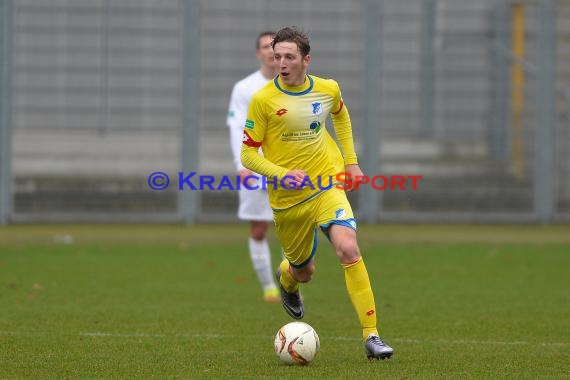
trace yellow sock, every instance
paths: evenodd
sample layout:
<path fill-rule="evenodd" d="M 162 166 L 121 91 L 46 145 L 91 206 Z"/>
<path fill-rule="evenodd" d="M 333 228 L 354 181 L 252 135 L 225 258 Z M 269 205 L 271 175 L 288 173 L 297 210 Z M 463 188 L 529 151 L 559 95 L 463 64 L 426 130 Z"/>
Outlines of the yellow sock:
<path fill-rule="evenodd" d="M 361 256 L 356 262 L 348 264 L 342 264 L 344 268 L 347 291 L 358 316 L 362 329 L 363 339 L 366 339 L 370 333 L 377 334 L 377 321 L 375 303 L 373 293 L 371 287 L 367 270 Z"/>
<path fill-rule="evenodd" d="M 297 291 L 299 287 L 298 283 L 292 276 L 289 270 L 290 264 L 288 260 L 284 259 L 280 264 L 281 275 L 280 278 L 280 282 L 284 289 L 289 293 L 293 293 Z"/>

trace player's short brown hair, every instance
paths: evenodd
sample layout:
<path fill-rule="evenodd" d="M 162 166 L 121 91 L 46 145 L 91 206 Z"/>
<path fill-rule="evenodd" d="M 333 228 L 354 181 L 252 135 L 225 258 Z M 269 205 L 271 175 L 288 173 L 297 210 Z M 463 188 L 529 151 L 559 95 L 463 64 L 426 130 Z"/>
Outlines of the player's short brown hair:
<path fill-rule="evenodd" d="M 296 44 L 300 52 L 303 57 L 309 54 L 310 50 L 310 45 L 308 37 L 301 31 L 294 27 L 285 27 L 278 31 L 275 36 L 272 43 L 273 49 L 277 43 L 284 42 L 292 42 Z"/>
<path fill-rule="evenodd" d="M 272 30 L 266 30 L 268 31 L 264 31 L 259 34 L 256 40 L 256 49 L 260 49 L 260 40 L 264 37 L 268 36 L 273 37 L 276 35 L 276 32 Z"/>

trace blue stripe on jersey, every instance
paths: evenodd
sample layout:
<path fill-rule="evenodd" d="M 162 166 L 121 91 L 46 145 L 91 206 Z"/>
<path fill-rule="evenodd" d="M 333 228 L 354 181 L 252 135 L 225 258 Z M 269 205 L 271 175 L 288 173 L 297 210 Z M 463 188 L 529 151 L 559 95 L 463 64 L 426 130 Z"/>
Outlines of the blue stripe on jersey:
<path fill-rule="evenodd" d="M 293 92 L 285 90 L 280 86 L 278 81 L 278 77 L 277 75 L 274 79 L 274 83 L 277 88 L 282 92 L 288 95 L 297 96 L 299 96 L 304 95 L 308 93 L 312 90 L 314 83 L 312 77 L 309 75 L 306 76 L 309 78 L 310 85 L 306 90 L 299 92 Z"/>
<path fill-rule="evenodd" d="M 272 208 L 272 211 L 277 212 L 289 209 L 293 207 L 304 203 L 311 200 L 317 196 L 321 194 L 325 191 L 331 189 L 329 188 L 324 188 L 326 189 L 321 189 L 317 192 L 313 194 L 301 201 L 293 205 L 289 206 L 285 208 L 278 209 Z M 296 191 L 294 190 L 286 190 L 289 191 Z M 335 183 L 336 186 L 339 183 Z"/>
<path fill-rule="evenodd" d="M 349 218 L 351 219 L 341 220 L 335 219 L 325 224 L 320 225 L 321 230 L 325 235 L 328 239 L 330 242 L 330 239 L 329 228 L 334 224 L 343 226 L 348 227 L 354 230 L 355 231 L 357 230 L 356 225 L 356 220 L 353 218 Z"/>
<path fill-rule="evenodd" d="M 310 255 L 308 259 L 307 259 L 302 263 L 297 265 L 290 262 L 290 265 L 298 269 L 303 267 L 309 263 L 313 258 L 317 249 L 318 243 L 317 229 L 315 226 L 314 231 L 313 246 Z"/>

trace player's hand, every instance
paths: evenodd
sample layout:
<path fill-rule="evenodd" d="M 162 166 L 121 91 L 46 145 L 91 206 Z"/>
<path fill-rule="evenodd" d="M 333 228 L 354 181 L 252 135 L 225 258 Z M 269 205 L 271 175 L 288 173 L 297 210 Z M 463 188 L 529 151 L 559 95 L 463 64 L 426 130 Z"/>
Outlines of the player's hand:
<path fill-rule="evenodd" d="M 360 185 L 367 182 L 363 173 L 358 164 L 354 164 L 350 165 L 345 165 L 345 170 L 347 175 L 350 179 L 352 187 L 345 188 L 345 191 L 350 192 L 355 191 L 353 190 L 358 190 Z"/>
<path fill-rule="evenodd" d="M 307 175 L 305 171 L 298 169 L 294 169 L 296 170 L 291 170 L 287 172 L 285 181 L 284 182 L 285 186 L 289 188 L 294 189 L 299 188 L 302 183 Z"/>
<path fill-rule="evenodd" d="M 237 172 L 240 178 L 240 183 L 244 183 L 245 178 L 249 176 L 253 176 L 256 175 L 255 173 L 250 170 L 246 168 L 244 168 Z M 245 184 L 250 187 L 251 187 L 255 186 L 255 181 L 257 181 L 253 178 L 249 178 Z"/>

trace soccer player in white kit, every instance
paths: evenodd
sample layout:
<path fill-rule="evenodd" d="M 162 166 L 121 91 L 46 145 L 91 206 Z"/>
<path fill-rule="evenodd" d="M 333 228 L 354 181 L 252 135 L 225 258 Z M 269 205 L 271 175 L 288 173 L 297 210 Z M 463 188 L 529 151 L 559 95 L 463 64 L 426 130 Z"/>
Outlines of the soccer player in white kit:
<path fill-rule="evenodd" d="M 274 59 L 274 52 L 271 44 L 276 32 L 270 31 L 259 33 L 256 44 L 256 57 L 260 64 L 260 68 L 235 84 L 232 91 L 227 120 L 227 124 L 230 130 L 230 143 L 234 162 L 237 172 L 242 180 L 249 175 L 260 176 L 243 167 L 240 157 L 244 127 L 250 100 L 253 94 L 264 86 L 277 75 L 277 65 Z M 241 188 L 239 192 L 239 204 L 238 217 L 242 220 L 250 221 L 249 251 L 250 257 L 263 291 L 263 299 L 267 302 L 278 302 L 280 298 L 280 293 L 274 281 L 269 244 L 266 237 L 269 221 L 273 222 L 273 213 L 269 205 L 267 191 L 262 189 L 256 190 L 249 190 Z M 247 183 L 252 187 L 256 186 L 255 180 L 251 180 Z M 257 185 L 261 186 L 261 181 L 257 181 Z"/>

